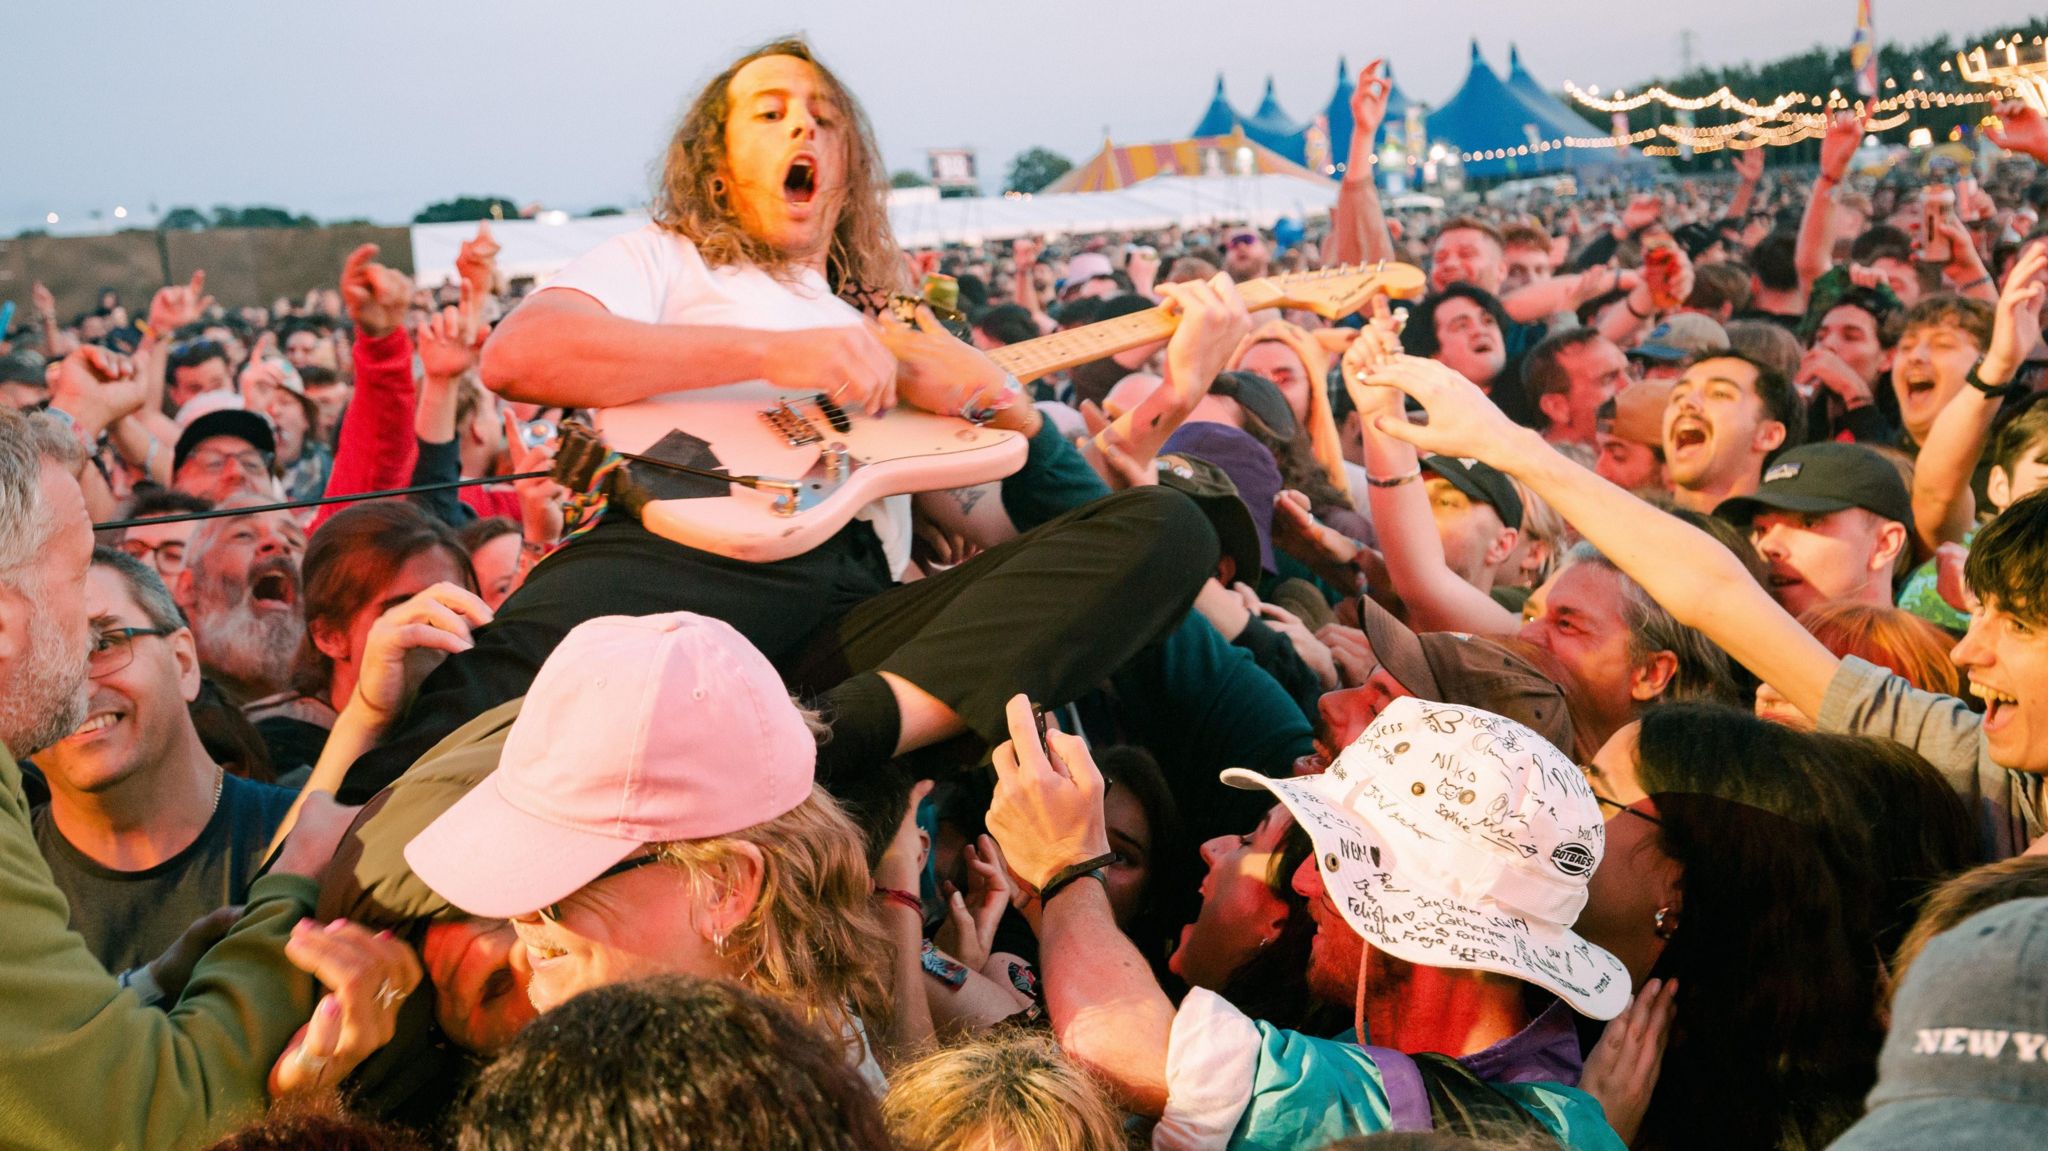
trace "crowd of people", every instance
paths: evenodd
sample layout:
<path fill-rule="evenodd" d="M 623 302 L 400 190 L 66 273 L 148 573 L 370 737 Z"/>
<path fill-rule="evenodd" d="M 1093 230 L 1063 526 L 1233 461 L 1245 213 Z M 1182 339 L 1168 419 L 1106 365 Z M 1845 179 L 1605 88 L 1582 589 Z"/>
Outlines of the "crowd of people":
<path fill-rule="evenodd" d="M 305 301 L 227 307 L 194 275 L 130 311 L 113 292 L 67 322 L 41 290 L 0 354 L 0 1143 L 27 1148 L 1299 1148 L 2012 1148 L 2048 1145 L 2048 498 L 2047 119 L 2020 103 L 1999 105 L 2001 161 L 1983 173 L 1852 170 L 1866 126 L 1846 113 L 1826 131 L 1817 175 L 1740 153 L 1726 178 L 1388 215 L 1366 161 L 1391 86 L 1375 61 L 1356 85 L 1354 151 L 1329 222 L 1305 239 L 1244 226 L 901 252 L 889 236 L 878 153 L 855 98 L 798 40 L 735 59 L 688 108 L 666 152 L 649 227 L 614 238 L 537 286 L 505 284 L 487 224 L 462 248 L 457 282 L 422 290 L 366 246 Z M 675 396 L 759 380 L 857 422 L 903 407 L 963 418 L 1022 442 L 1022 467 L 985 484 L 878 498 L 816 547 L 766 563 L 681 545 L 640 521 L 644 500 L 674 498 Z M 1274 275 L 1383 261 L 1425 268 L 1426 292 L 1333 322 L 1292 306 L 1255 320 L 1248 286 Z M 1021 382 L 1005 348 L 1141 313 L 1171 335 Z M 553 466 L 584 427 L 610 451 L 595 473 Z"/>

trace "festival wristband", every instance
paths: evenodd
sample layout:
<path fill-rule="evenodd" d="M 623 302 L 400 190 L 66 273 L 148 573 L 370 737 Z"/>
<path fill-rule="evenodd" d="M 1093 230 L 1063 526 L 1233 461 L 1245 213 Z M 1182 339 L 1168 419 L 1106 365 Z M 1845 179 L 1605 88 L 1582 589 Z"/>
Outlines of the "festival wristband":
<path fill-rule="evenodd" d="M 874 893 L 877 897 L 897 904 L 915 912 L 922 918 L 924 910 L 921 900 L 915 895 L 905 890 L 876 885 Z"/>
<path fill-rule="evenodd" d="M 1982 363 L 1982 359 L 1967 373 L 1966 380 L 1969 386 L 1988 398 L 2001 398 L 2010 394 L 2016 390 L 2017 385 L 2011 381 L 1998 385 L 1991 385 L 1980 378 L 1979 371 Z"/>
<path fill-rule="evenodd" d="M 1040 887 L 1039 896 L 1041 902 L 1049 902 L 1054 895 L 1077 880 L 1086 877 L 1091 877 L 1103 882 L 1106 888 L 1106 877 L 1101 870 L 1117 862 L 1117 853 L 1109 852 L 1063 868 L 1056 872 Z"/>

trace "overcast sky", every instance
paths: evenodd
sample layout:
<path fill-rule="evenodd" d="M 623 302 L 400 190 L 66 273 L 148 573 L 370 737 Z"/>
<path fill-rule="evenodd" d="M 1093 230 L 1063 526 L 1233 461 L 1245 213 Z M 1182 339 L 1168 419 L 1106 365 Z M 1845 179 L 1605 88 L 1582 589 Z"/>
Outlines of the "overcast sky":
<path fill-rule="evenodd" d="M 1618 86 L 1678 69 L 1682 28 L 1700 64 L 1761 59 L 1851 37 L 1855 0 L 1713 0 L 1687 5 L 1629 0 L 1181 0 L 1041 0 L 890 3 L 648 0 L 310 0 L 177 4 L 123 0 L 64 0 L 8 7 L 6 143 L 0 154 L 0 236 L 60 213 L 60 229 L 114 207 L 271 203 L 321 217 L 403 222 L 426 203 L 464 193 L 504 195 L 573 210 L 645 203 L 649 167 L 686 99 L 735 52 L 780 33 L 800 29 L 864 102 L 892 168 L 922 167 L 925 147 L 971 145 L 992 188 L 1017 150 L 1043 144 L 1079 161 L 1099 146 L 1105 127 L 1120 142 L 1173 138 L 1194 127 L 1221 69 L 1234 103 L 1249 113 L 1271 73 L 1286 111 L 1304 120 L 1330 97 L 1340 52 L 1355 66 L 1385 54 L 1410 98 L 1440 104 L 1463 79 L 1471 37 L 1502 72 L 1511 40 L 1540 81 Z M 1879 35 L 1912 44 L 1942 31 L 1971 36 L 2039 13 L 2041 0 L 1877 0 Z"/>

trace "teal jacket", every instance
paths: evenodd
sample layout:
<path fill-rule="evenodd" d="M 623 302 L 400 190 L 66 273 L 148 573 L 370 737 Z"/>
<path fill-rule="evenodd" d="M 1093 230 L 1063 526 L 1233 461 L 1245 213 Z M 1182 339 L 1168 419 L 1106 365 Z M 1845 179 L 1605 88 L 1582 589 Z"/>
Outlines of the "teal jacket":
<path fill-rule="evenodd" d="M 1251 1020 L 1215 994 L 1196 989 L 1184 1000 L 1173 1026 L 1168 1056 L 1168 1101 L 1153 1142 L 1162 1151 L 1298 1151 L 1322 1147 L 1339 1138 L 1394 1130 L 1383 1075 L 1366 1049 L 1347 1039 L 1320 1039 Z M 1625 1145 L 1609 1126 L 1599 1101 L 1565 1082 L 1537 1078 L 1547 1074 L 1575 1081 L 1577 1049 L 1567 1014 L 1553 1010 L 1519 1034 L 1461 1062 L 1530 1113 L 1565 1146 L 1580 1151 L 1624 1151 Z M 1562 1059 L 1558 1047 L 1569 1039 L 1569 1060 Z"/>

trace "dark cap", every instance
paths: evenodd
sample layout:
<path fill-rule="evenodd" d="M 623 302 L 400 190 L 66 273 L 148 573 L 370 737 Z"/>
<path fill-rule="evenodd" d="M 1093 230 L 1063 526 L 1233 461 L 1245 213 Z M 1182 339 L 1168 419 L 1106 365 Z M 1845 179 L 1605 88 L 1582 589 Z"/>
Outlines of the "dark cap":
<path fill-rule="evenodd" d="M 1277 386 L 1263 376 L 1247 371 L 1226 371 L 1218 374 L 1210 388 L 1210 394 L 1232 399 L 1282 439 L 1293 439 L 1296 423 L 1289 405 Z"/>
<path fill-rule="evenodd" d="M 1561 750 L 1574 747 L 1574 735 L 1563 687 L 1517 654 L 1493 640 L 1447 632 L 1415 633 L 1368 597 L 1359 598 L 1361 627 L 1378 662 L 1401 686 L 1420 699 L 1476 707 L 1520 722 Z"/>
<path fill-rule="evenodd" d="M 276 450 L 275 435 L 268 420 L 259 414 L 238 408 L 228 408 L 207 413 L 193 420 L 180 434 L 174 450 L 173 475 L 179 470 L 193 449 L 202 442 L 212 437 L 234 437 L 249 443 L 267 457 L 274 457 Z"/>
<path fill-rule="evenodd" d="M 1742 526 L 1764 510 L 1778 510 L 1822 515 L 1855 507 L 1912 528 L 1913 522 L 1910 495 L 1897 469 L 1874 449 L 1856 443 L 1824 442 L 1804 445 L 1782 453 L 1765 469 L 1762 485 L 1753 494 L 1725 499 L 1715 510 L 1716 515 Z"/>
<path fill-rule="evenodd" d="M 1932 939 L 1907 970 L 1893 1002 L 1890 1027 L 1880 1055 L 1877 1083 L 1867 1099 L 1868 1113 L 1830 1146 L 1831 1151 L 1904 1151 L 1937 1146 L 2002 1151 L 2041 1147 L 2048 1142 L 2048 897 L 2011 900 L 1984 910 Z"/>
<path fill-rule="evenodd" d="M 1262 540 L 1250 511 L 1231 479 L 1219 466 L 1201 458 L 1179 454 L 1168 454 L 1158 457 L 1160 485 L 1181 491 L 1195 501 L 1210 520 L 1219 537 L 1224 555 L 1232 557 L 1240 580 L 1249 584 L 1258 583 L 1258 573 L 1267 566 Z"/>
<path fill-rule="evenodd" d="M 38 353 L 26 349 L 15 351 L 0 357 L 0 383 L 20 383 L 40 388 L 46 387 L 47 377 L 46 373 L 47 361 Z"/>
<path fill-rule="evenodd" d="M 1185 424 L 1174 432 L 1163 446 L 1163 452 L 1198 458 L 1215 466 L 1227 476 L 1251 518 L 1259 539 L 1259 570 L 1277 571 L 1271 540 L 1274 501 L 1283 486 L 1278 466 L 1270 452 L 1246 431 L 1225 424 L 1199 421 Z"/>
<path fill-rule="evenodd" d="M 1441 476 L 1469 498 L 1493 506 L 1506 528 L 1521 528 L 1524 511 L 1521 498 L 1514 484 L 1506 475 L 1479 461 L 1430 454 L 1422 459 L 1422 466 Z"/>

